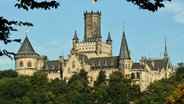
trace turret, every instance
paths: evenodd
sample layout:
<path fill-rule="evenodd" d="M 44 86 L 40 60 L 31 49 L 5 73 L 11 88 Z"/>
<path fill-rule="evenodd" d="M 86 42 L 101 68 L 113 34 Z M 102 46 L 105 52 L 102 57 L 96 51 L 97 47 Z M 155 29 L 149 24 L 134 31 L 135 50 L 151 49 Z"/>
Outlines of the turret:
<path fill-rule="evenodd" d="M 44 63 L 45 58 L 38 55 L 34 50 L 27 36 L 26 37 L 23 42 L 23 43 L 18 51 L 15 55 L 15 64 L 16 62 L 15 66 L 16 66 L 15 68 L 19 75 L 32 75 L 35 71 L 40 70 Z"/>
<path fill-rule="evenodd" d="M 127 76 L 129 73 L 130 75 L 129 70 L 132 66 L 132 62 L 130 54 L 127 43 L 126 38 L 124 30 L 123 32 L 122 40 L 121 44 L 119 58 L 118 57 L 119 61 L 119 68 L 122 72 L 124 76 Z"/>
<path fill-rule="evenodd" d="M 76 45 L 79 41 L 76 30 L 75 31 L 74 36 L 72 40 L 73 40 L 73 49 L 75 49 Z"/>
<path fill-rule="evenodd" d="M 110 34 L 110 32 L 108 32 L 108 36 L 106 42 L 107 44 L 111 45 L 112 44 L 112 40 Z"/>

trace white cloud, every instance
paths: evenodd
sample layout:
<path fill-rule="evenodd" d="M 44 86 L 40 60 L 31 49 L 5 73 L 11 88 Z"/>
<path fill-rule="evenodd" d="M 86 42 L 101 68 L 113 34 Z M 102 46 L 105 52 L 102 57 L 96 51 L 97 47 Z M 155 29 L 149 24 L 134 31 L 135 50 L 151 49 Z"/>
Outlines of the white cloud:
<path fill-rule="evenodd" d="M 171 2 L 171 3 L 166 4 L 164 10 L 165 12 L 169 12 L 174 14 L 174 17 L 173 17 L 176 22 L 184 24 L 184 3 L 183 2 L 181 3 L 178 2 L 176 3 Z"/>

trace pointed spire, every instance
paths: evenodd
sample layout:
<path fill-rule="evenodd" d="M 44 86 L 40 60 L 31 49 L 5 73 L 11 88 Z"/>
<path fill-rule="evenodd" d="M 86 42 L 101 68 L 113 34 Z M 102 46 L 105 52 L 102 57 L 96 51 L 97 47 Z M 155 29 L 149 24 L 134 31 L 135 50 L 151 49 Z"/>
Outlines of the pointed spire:
<path fill-rule="evenodd" d="M 73 40 L 79 40 L 77 34 L 76 29 L 74 35 Z"/>
<path fill-rule="evenodd" d="M 164 57 L 168 57 L 167 44 L 166 35 L 165 38 L 165 48 L 164 53 Z"/>
<path fill-rule="evenodd" d="M 127 43 L 126 38 L 124 30 L 123 33 L 122 41 L 120 49 L 119 59 L 129 59 L 130 61 L 130 58 L 131 60 L 130 55 Z"/>
<path fill-rule="evenodd" d="M 108 32 L 108 36 L 107 41 L 112 41 L 110 34 L 110 32 Z"/>
<path fill-rule="evenodd" d="M 23 43 L 20 48 L 17 54 L 37 54 L 34 50 L 27 36 L 25 37 L 27 38 L 25 38 Z"/>

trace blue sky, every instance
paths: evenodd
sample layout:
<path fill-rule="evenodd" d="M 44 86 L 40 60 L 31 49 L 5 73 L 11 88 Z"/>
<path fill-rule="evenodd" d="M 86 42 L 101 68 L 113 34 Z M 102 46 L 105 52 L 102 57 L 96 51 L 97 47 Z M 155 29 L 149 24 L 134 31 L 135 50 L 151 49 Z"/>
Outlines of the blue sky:
<path fill-rule="evenodd" d="M 90 12 L 91 10 L 95 11 L 99 10 L 102 14 L 101 19 L 101 30 L 102 40 L 105 42 L 107 38 L 108 31 L 112 32 L 111 33 L 111 37 L 113 41 L 113 55 L 117 56 L 119 53 L 120 46 L 123 29 L 123 21 L 125 21 L 125 28 L 126 36 L 129 48 L 132 53 L 134 62 L 138 62 L 141 57 L 142 56 L 157 58 L 163 57 L 164 51 L 165 36 L 167 37 L 167 41 L 168 51 L 170 58 L 175 67 L 179 62 L 184 62 L 184 51 L 183 47 L 184 35 L 184 0 L 174 0 L 171 2 L 166 2 L 166 7 L 161 9 L 154 13 L 146 10 L 142 10 L 130 3 L 125 0 L 98 0 L 98 2 L 93 5 L 92 0 L 61 0 L 60 3 L 61 6 L 57 9 L 53 9 L 49 11 L 40 10 L 33 10 L 27 11 L 15 8 L 14 6 L 16 0 L 0 0 L 0 16 L 12 20 L 16 20 L 32 22 L 34 25 L 34 27 L 17 27 L 19 31 L 12 33 L 11 38 L 19 38 L 23 41 L 26 35 L 25 32 L 27 28 L 29 30 L 28 37 L 32 45 L 37 53 L 41 55 L 47 55 L 50 60 L 57 60 L 59 56 L 64 54 L 66 59 L 69 53 L 72 46 L 72 40 L 75 29 L 81 42 L 84 36 L 84 27 L 83 12 L 87 10 Z M 7 57 L 3 56 L 0 59 L 0 70 L 5 69 L 14 69 L 15 65 L 14 61 L 13 61 Z M 17 43 L 5 45 L 0 41 L 0 49 L 6 49 L 10 51 L 17 52 L 21 45 L 22 44 Z"/>

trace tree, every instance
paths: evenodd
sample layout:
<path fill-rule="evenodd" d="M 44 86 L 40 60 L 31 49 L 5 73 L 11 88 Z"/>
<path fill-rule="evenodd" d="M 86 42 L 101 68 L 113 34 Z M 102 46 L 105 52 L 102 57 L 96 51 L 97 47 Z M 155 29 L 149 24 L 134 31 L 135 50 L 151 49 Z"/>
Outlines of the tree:
<path fill-rule="evenodd" d="M 16 71 L 11 69 L 7 70 L 4 70 L 0 71 L 0 79 L 7 78 L 11 78 L 18 77 L 18 75 Z"/>
<path fill-rule="evenodd" d="M 180 67 L 183 67 L 184 65 L 184 63 L 182 62 L 181 62 L 177 64 L 179 68 Z"/>
<path fill-rule="evenodd" d="M 81 92 L 89 92 L 90 91 L 90 87 L 88 85 L 89 83 L 87 73 L 84 69 L 81 69 L 79 73 L 77 73 L 73 74 L 69 81 L 68 82 L 68 86 L 73 90 Z"/>
<path fill-rule="evenodd" d="M 183 104 L 184 102 L 184 83 L 180 85 L 179 84 L 178 88 L 176 88 L 174 92 L 166 98 L 165 104 Z"/>
<path fill-rule="evenodd" d="M 39 92 L 41 92 L 47 89 L 48 85 L 48 81 L 47 74 L 43 72 L 39 71 L 38 71 L 34 73 L 33 76 L 30 77 L 30 82 L 34 89 L 35 90 Z"/>
<path fill-rule="evenodd" d="M 181 66 L 177 68 L 176 71 L 175 76 L 175 80 L 180 83 L 183 83 L 184 81 L 184 66 Z"/>
<path fill-rule="evenodd" d="M 27 81 L 27 78 L 19 77 L 21 78 L 9 78 L 1 79 L 0 82 L 0 97 L 1 95 L 0 100 L 1 104 L 12 104 L 12 102 L 16 102 L 16 100 L 22 98 L 31 88 L 31 86 L 28 79 Z"/>
<path fill-rule="evenodd" d="M 57 95 L 64 94 L 68 92 L 68 88 L 66 82 L 62 80 L 58 79 L 56 79 L 52 80 L 49 84 L 49 89 L 53 94 L 57 96 Z"/>
<path fill-rule="evenodd" d="M 175 83 L 175 81 L 171 78 L 167 79 L 162 79 L 158 81 L 152 83 L 148 86 L 146 91 L 142 92 L 142 94 L 140 98 L 139 98 L 137 103 L 140 104 L 163 104 L 165 102 L 165 98 L 172 93 L 172 92 L 175 88 L 177 83 Z"/>
<path fill-rule="evenodd" d="M 98 86 L 104 83 L 105 85 L 106 83 L 106 72 L 104 70 L 100 70 L 99 74 L 95 82 L 94 81 L 94 86 Z"/>
<path fill-rule="evenodd" d="M 108 102 L 106 103 L 110 102 L 114 104 L 127 104 L 131 101 L 133 101 L 139 94 L 140 92 L 139 88 L 135 88 L 138 86 L 132 85 L 132 81 L 129 79 L 123 78 L 122 72 L 120 71 L 116 71 L 112 73 L 109 78 L 110 78 L 109 81 L 109 85 L 107 89 L 107 95 L 109 96 L 108 98 Z M 138 95 L 136 95 L 137 93 Z"/>
<path fill-rule="evenodd" d="M 90 87 L 88 85 L 89 83 L 87 74 L 89 74 L 83 69 L 81 69 L 79 73 L 77 73 L 73 74 L 69 81 L 68 82 L 69 91 L 68 93 L 59 95 L 57 99 L 58 100 L 63 103 L 66 104 L 74 104 L 72 103 L 79 104 L 91 104 L 91 96 Z"/>
<path fill-rule="evenodd" d="M 170 1 L 172 0 L 126 0 L 129 2 L 134 3 L 132 4 L 137 5 L 140 9 L 144 9 L 154 12 L 158 10 L 160 8 L 164 7 L 164 3 L 162 2 Z M 95 2 L 99 0 L 94 0 Z"/>

